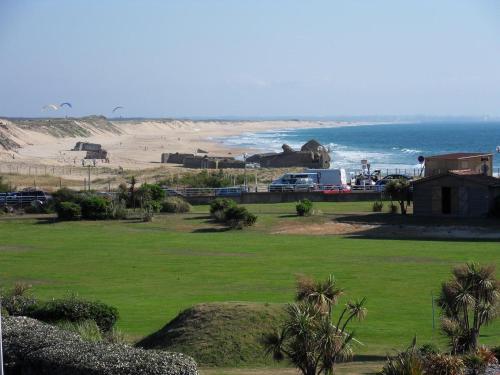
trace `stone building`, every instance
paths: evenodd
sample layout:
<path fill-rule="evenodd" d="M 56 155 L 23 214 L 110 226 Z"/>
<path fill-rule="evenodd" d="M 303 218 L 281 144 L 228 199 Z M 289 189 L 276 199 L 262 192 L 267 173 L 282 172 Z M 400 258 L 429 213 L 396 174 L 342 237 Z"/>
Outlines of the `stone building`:
<path fill-rule="evenodd" d="M 299 167 L 324 169 L 329 168 L 331 159 L 327 150 L 327 149 L 318 142 L 314 140 L 311 140 L 304 144 L 299 152 L 294 150 L 287 144 L 282 145 L 283 152 L 279 153 L 269 153 L 257 154 L 247 158 L 246 162 L 253 163 L 258 163 L 262 167 L 278 168 L 283 167 Z"/>
<path fill-rule="evenodd" d="M 483 217 L 487 216 L 493 212 L 497 200 L 500 199 L 500 179 L 494 177 L 481 174 L 469 174 L 466 172 L 446 172 L 417 180 L 413 184 L 413 205 L 414 215 L 419 216 L 441 216 L 464 217 Z"/>

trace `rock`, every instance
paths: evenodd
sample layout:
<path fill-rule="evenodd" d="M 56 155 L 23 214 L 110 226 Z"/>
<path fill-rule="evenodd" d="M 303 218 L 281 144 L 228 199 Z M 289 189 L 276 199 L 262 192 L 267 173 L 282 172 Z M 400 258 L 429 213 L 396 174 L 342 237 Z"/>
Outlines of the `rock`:
<path fill-rule="evenodd" d="M 198 375 L 197 366 L 192 358 L 182 354 L 157 351 L 148 351 L 117 344 L 110 345 L 106 344 L 85 342 L 77 335 L 27 317 L 7 317 L 2 320 L 2 324 L 4 340 L 5 375 L 50 375 L 194 375 Z"/>
<path fill-rule="evenodd" d="M 287 144 L 283 144 L 282 147 L 284 153 L 292 153 L 295 151 Z"/>
<path fill-rule="evenodd" d="M 301 147 L 301 151 L 308 151 L 317 152 L 324 147 L 320 144 L 320 143 L 313 139 L 311 139 Z"/>

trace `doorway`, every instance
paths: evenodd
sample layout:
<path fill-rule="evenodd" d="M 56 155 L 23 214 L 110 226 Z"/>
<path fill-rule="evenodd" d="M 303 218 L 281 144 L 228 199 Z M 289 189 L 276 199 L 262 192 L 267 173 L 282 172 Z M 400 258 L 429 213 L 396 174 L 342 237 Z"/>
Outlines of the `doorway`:
<path fill-rule="evenodd" d="M 442 187 L 441 195 L 442 205 L 442 214 L 451 214 L 451 187 Z"/>

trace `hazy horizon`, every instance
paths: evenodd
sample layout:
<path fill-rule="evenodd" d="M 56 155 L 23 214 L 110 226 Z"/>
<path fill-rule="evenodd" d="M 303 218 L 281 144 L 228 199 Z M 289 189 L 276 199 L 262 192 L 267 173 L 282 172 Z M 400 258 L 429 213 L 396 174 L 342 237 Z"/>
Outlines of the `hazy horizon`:
<path fill-rule="evenodd" d="M 500 117 L 500 3 L 493 0 L 445 0 L 438 2 L 430 0 L 362 0 L 342 1 L 258 0 L 247 2 L 224 0 L 119 1 L 3 0 L 0 5 L 0 117 L 75 117 L 97 114 L 112 117 L 111 109 L 119 105 L 125 107 L 115 115 L 130 118 L 252 119 L 285 118 L 322 119 L 397 117 Z M 65 108 L 55 112 L 42 112 L 43 105 L 71 102 L 73 109 Z"/>

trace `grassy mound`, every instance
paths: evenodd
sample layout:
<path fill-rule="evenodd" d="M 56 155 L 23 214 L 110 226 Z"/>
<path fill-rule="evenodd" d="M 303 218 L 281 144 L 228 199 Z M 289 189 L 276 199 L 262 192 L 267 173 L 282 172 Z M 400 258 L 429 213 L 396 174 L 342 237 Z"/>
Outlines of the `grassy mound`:
<path fill-rule="evenodd" d="M 149 349 L 159 349 L 182 353 L 192 356 L 199 365 L 232 367 L 242 365 L 252 365 L 269 364 L 272 360 L 265 357 L 260 341 L 263 334 L 271 332 L 277 327 L 284 316 L 283 305 L 279 304 L 267 304 L 228 302 L 226 303 L 215 303 L 199 304 L 182 312 L 173 320 L 161 329 L 139 342 L 138 346 Z"/>

